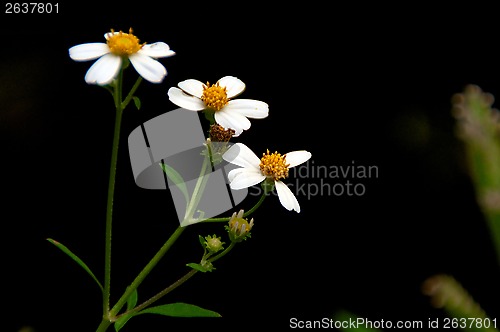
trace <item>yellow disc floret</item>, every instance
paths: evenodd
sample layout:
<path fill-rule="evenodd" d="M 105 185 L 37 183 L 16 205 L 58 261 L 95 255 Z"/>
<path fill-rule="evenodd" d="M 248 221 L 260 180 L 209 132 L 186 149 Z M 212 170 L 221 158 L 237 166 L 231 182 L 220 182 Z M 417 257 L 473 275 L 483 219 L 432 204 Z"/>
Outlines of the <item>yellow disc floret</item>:
<path fill-rule="evenodd" d="M 270 154 L 268 149 L 266 154 L 264 153 L 259 166 L 263 174 L 268 177 L 272 178 L 276 181 L 288 177 L 288 168 L 289 164 L 286 164 L 286 156 L 283 156 L 277 152 Z"/>
<path fill-rule="evenodd" d="M 137 52 L 141 49 L 144 44 L 140 44 L 139 40 L 136 36 L 132 34 L 132 28 L 130 28 L 128 33 L 124 33 L 121 31 L 116 34 L 112 28 L 111 32 L 107 34 L 107 44 L 111 51 L 113 53 L 120 56 L 127 56 L 133 54 Z"/>
<path fill-rule="evenodd" d="M 209 108 L 218 111 L 227 104 L 229 100 L 227 96 L 226 87 L 220 87 L 218 82 L 212 85 L 207 82 L 206 86 L 203 87 L 203 93 L 201 99 L 205 104 Z"/>

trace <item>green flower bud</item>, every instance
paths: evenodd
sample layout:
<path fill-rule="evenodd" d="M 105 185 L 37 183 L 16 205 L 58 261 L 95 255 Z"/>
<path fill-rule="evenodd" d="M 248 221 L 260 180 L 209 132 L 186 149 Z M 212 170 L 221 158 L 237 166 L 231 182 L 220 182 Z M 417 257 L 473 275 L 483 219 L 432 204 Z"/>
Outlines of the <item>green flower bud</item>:
<path fill-rule="evenodd" d="M 224 249 L 223 246 L 224 242 L 222 242 L 220 238 L 215 235 L 211 236 L 209 235 L 205 237 L 205 241 L 204 244 L 206 249 L 212 254 Z"/>
<path fill-rule="evenodd" d="M 207 260 L 203 259 L 202 260 L 200 263 L 201 267 L 207 271 L 207 272 L 211 272 L 216 269 L 215 268 L 211 262 Z"/>

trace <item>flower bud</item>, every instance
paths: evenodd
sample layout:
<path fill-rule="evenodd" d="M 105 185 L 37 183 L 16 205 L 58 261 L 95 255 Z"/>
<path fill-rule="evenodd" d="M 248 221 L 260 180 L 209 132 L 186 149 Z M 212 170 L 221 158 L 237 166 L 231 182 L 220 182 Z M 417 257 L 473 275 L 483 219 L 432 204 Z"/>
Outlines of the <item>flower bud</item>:
<path fill-rule="evenodd" d="M 224 242 L 222 242 L 220 237 L 218 237 L 215 235 L 211 236 L 209 235 L 205 237 L 205 241 L 204 244 L 206 249 L 212 254 L 224 249 L 223 246 Z"/>
<path fill-rule="evenodd" d="M 225 227 L 228 231 L 229 236 L 232 242 L 240 242 L 244 240 L 248 237 L 250 237 L 250 230 L 252 229 L 254 222 L 253 217 L 249 222 L 243 218 L 244 210 L 239 210 L 238 214 L 234 213 L 229 221 L 229 225 Z"/>

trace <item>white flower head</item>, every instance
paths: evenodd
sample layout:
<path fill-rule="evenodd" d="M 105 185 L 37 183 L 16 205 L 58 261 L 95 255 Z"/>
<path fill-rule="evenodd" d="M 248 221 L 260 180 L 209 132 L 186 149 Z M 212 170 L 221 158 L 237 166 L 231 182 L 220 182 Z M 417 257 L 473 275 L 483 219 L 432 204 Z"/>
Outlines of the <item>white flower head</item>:
<path fill-rule="evenodd" d="M 195 111 L 209 110 L 214 112 L 215 121 L 220 125 L 226 129 L 231 129 L 235 130 L 235 137 L 239 136 L 243 131 L 249 129 L 251 124 L 248 118 L 252 118 L 261 119 L 267 117 L 269 112 L 267 103 L 260 101 L 249 99 L 231 99 L 242 93 L 245 88 L 245 84 L 238 78 L 231 76 L 225 76 L 214 84 L 205 84 L 200 81 L 194 79 L 190 79 L 183 81 L 178 84 L 179 88 L 171 87 L 168 92 L 169 99 L 175 104 L 188 110 Z"/>
<path fill-rule="evenodd" d="M 117 32 L 112 31 L 105 34 L 106 43 L 90 43 L 82 44 L 69 48 L 69 54 L 72 60 L 79 61 L 86 61 L 98 59 L 90 68 L 86 73 L 85 80 L 88 84 L 106 85 L 112 82 L 116 77 L 122 65 L 124 59 L 128 59 L 139 74 L 145 79 L 153 83 L 161 83 L 167 74 L 165 67 L 155 59 L 165 57 L 171 56 L 175 54 L 166 43 L 160 42 L 149 44 L 140 44 L 138 38 L 133 34 L 130 28 L 129 33 Z"/>
<path fill-rule="evenodd" d="M 289 211 L 294 210 L 300 213 L 300 206 L 296 198 L 287 185 L 280 180 L 288 177 L 288 173 L 289 169 L 305 162 L 311 158 L 311 153 L 304 150 L 290 152 L 284 155 L 275 152 L 269 154 L 269 150 L 260 158 L 245 145 L 241 143 L 236 143 L 223 155 L 223 159 L 242 168 L 232 169 L 228 174 L 231 189 L 237 190 L 250 187 L 266 180 L 274 181 L 275 187 L 281 204 Z"/>

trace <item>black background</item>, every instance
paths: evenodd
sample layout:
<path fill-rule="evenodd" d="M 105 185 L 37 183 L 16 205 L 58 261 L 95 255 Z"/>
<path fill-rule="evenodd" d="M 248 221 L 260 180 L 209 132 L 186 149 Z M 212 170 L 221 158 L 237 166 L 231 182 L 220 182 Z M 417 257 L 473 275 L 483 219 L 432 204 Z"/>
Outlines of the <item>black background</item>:
<path fill-rule="evenodd" d="M 59 14 L 5 14 L 2 7 L 0 67 L 0 128 L 2 185 L 2 329 L 8 332 L 31 326 L 35 331 L 94 331 L 100 320 L 100 291 L 84 271 L 44 239 L 51 237 L 70 247 L 102 280 L 107 183 L 114 116 L 112 97 L 104 89 L 86 84 L 83 78 L 91 64 L 71 61 L 67 49 L 77 44 L 102 41 L 110 28 L 127 31 L 131 26 L 142 42 L 166 41 L 177 55 L 160 60 L 170 72 L 162 84 L 143 83 L 136 94 L 142 99 L 141 111 L 128 107 L 123 119 L 114 211 L 112 301 L 116 299 L 178 224 L 169 193 L 165 191 L 147 191 L 134 185 L 125 138 L 137 125 L 177 107 L 168 100 L 167 89 L 188 78 L 214 82 L 227 74 L 240 78 L 248 87 L 240 97 L 266 101 L 271 109 L 267 120 L 252 120 L 252 128 L 238 139 L 257 152 L 268 149 L 284 152 L 302 149 L 311 151 L 315 165 L 377 165 L 379 178 L 363 181 L 367 191 L 362 197 L 334 196 L 298 197 L 303 212 L 287 212 L 273 196 L 256 212 L 253 236 L 218 263 L 216 272 L 198 275 L 161 301 L 193 303 L 223 314 L 221 319 L 176 319 L 147 315 L 133 318 L 122 331 L 163 331 L 197 327 L 209 330 L 271 327 L 285 331 L 292 316 L 306 321 L 331 316 L 341 308 L 373 320 L 423 320 L 445 316 L 421 292 L 422 281 L 437 273 L 450 273 L 464 285 L 492 318 L 498 315 L 499 272 L 485 222 L 477 206 L 467 173 L 461 141 L 456 138 L 449 98 L 471 82 L 496 95 L 500 94 L 499 36 L 498 21 L 493 9 L 477 5 L 442 7 L 417 5 L 385 6 L 356 3 L 323 7 L 311 2 L 277 7 L 259 3 L 152 4 L 143 1 L 133 4 L 59 4 Z M 191 226 L 139 289 L 139 297 L 144 300 L 186 273 L 185 263 L 199 260 L 198 235 L 223 234 L 222 224 Z M 129 69 L 126 83 L 129 87 L 137 74 Z M 248 209 L 256 198 L 249 197 L 241 206 Z M 321 179 L 309 179 L 315 185 Z"/>

